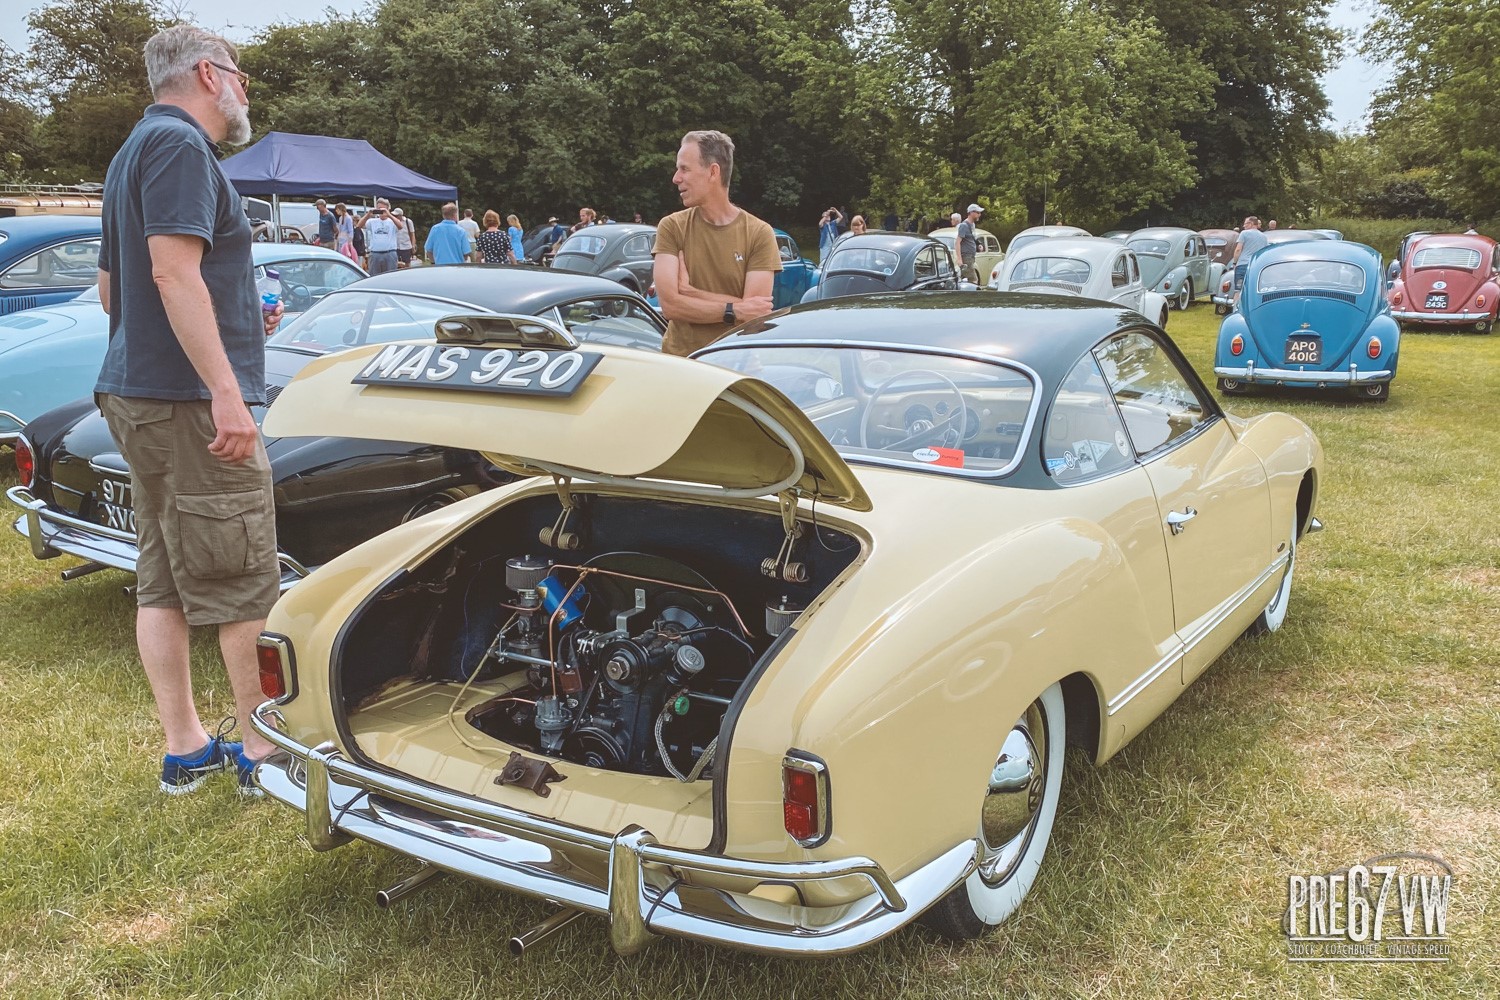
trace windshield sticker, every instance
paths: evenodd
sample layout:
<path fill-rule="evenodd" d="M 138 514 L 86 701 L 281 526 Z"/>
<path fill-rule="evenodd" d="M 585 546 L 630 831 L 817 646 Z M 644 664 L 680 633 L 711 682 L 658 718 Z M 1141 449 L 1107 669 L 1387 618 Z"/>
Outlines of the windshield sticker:
<path fill-rule="evenodd" d="M 1072 454 L 1076 455 L 1077 466 L 1081 474 L 1086 475 L 1093 474 L 1097 469 L 1097 464 L 1094 453 L 1094 442 L 1087 440 L 1082 440 L 1074 443 L 1072 447 Z"/>
<path fill-rule="evenodd" d="M 913 452 L 913 457 L 918 461 L 939 466 L 962 468 L 964 464 L 964 454 L 962 450 L 938 447 L 924 447 Z"/>
<path fill-rule="evenodd" d="M 373 357 L 352 380 L 352 384 L 438 388 L 491 393 L 570 397 L 603 358 L 594 352 L 494 349 L 428 344 L 389 344 Z"/>

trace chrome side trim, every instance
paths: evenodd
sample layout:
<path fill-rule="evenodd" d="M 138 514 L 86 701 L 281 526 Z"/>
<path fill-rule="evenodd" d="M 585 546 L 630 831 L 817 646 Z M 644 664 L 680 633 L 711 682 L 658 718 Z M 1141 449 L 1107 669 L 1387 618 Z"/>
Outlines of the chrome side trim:
<path fill-rule="evenodd" d="M 1210 613 L 1206 621 L 1185 639 L 1180 639 L 1170 652 L 1133 681 L 1107 704 L 1107 714 L 1113 716 L 1164 673 L 1183 656 L 1194 648 L 1252 596 L 1255 591 L 1284 566 L 1288 557 L 1286 553 L 1276 558 L 1255 580 L 1240 591 L 1226 599 Z"/>
<path fill-rule="evenodd" d="M 610 918 L 610 941 L 621 954 L 632 954 L 663 933 L 776 954 L 827 956 L 860 948 L 899 929 L 965 879 L 974 870 L 977 847 L 973 840 L 962 842 L 900 880 L 892 880 L 878 863 L 865 857 L 789 862 L 760 862 L 664 846 L 643 829 L 631 825 L 612 837 L 347 761 L 330 743 L 310 750 L 284 734 L 270 722 L 278 709 L 266 702 L 252 715 L 252 726 L 279 749 L 257 767 L 257 780 L 269 795 L 307 814 L 310 834 L 350 836 L 378 844 L 452 872 Z M 863 879 L 873 890 L 833 906 L 807 906 L 801 887 L 824 880 Z M 798 903 L 783 903 L 752 892 L 760 884 L 796 889 Z"/>
<path fill-rule="evenodd" d="M 0 429 L 0 442 L 8 442 L 16 440 L 24 429 L 26 421 L 16 414 L 0 408 L 0 421 L 9 421 L 15 424 L 14 429 Z"/>

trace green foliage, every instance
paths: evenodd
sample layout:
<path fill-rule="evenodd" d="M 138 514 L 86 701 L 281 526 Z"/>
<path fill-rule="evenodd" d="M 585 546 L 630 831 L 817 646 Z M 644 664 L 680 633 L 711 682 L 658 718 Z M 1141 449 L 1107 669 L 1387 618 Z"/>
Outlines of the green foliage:
<path fill-rule="evenodd" d="M 1338 230 L 1346 240 L 1367 244 L 1378 250 L 1387 261 L 1393 259 L 1402 239 L 1411 232 L 1461 232 L 1465 227 L 1455 219 L 1439 217 L 1417 217 L 1373 219 L 1366 217 L 1329 215 L 1315 217 L 1305 223 L 1304 228 L 1328 228 Z"/>
<path fill-rule="evenodd" d="M 1431 193 L 1470 217 L 1483 218 L 1500 214 L 1500 112 L 1491 95 L 1500 70 L 1500 4 L 1493 0 L 1457 4 L 1446 0 L 1383 0 L 1382 13 L 1365 37 L 1365 53 L 1388 59 L 1395 69 L 1391 83 L 1375 101 L 1374 132 L 1393 148 L 1404 148 L 1407 156 L 1436 169 Z"/>

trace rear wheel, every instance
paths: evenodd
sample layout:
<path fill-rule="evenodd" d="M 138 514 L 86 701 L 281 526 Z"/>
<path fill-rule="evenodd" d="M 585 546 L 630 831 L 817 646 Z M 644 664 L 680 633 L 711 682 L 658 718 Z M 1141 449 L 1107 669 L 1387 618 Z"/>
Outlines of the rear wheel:
<path fill-rule="evenodd" d="M 1178 311 L 1186 311 L 1193 300 L 1193 287 L 1191 279 L 1188 279 L 1176 299 L 1174 303 Z"/>
<path fill-rule="evenodd" d="M 1159 325 L 1163 330 L 1167 327 L 1170 308 L 1169 306 L 1164 306 L 1159 317 Z"/>
<path fill-rule="evenodd" d="M 1474 326 L 1475 333 L 1486 334 L 1490 332 L 1492 325 L 1492 321 L 1487 320 L 1478 322 Z"/>
<path fill-rule="evenodd" d="M 450 488 L 424 498 L 412 507 L 401 520 L 404 523 L 444 508 L 476 494 L 480 491 L 479 487 L 470 485 Z"/>
<path fill-rule="evenodd" d="M 1065 745 L 1065 708 L 1060 684 L 1053 684 L 1036 699 L 1010 729 L 983 790 L 978 819 L 979 860 L 977 870 L 923 915 L 922 920 L 940 935 L 957 939 L 977 938 L 1010 917 L 1025 898 L 1036 878 L 1055 819 L 1061 787 Z"/>

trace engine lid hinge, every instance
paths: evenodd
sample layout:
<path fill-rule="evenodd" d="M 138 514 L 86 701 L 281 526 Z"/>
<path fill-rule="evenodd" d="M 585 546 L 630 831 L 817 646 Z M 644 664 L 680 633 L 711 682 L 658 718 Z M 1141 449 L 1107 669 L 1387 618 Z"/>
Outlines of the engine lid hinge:
<path fill-rule="evenodd" d="M 561 508 L 558 516 L 552 527 L 541 529 L 538 536 L 541 544 L 564 550 L 576 550 L 582 545 L 582 538 L 578 532 L 566 530 L 568 521 L 577 507 L 570 490 L 571 478 L 554 472 L 552 476 Z"/>
<path fill-rule="evenodd" d="M 790 489 L 778 492 L 778 501 L 783 524 L 784 539 L 776 556 L 762 561 L 761 572 L 768 577 L 790 583 L 805 583 L 808 576 L 806 563 L 791 560 L 795 546 L 802 534 L 802 526 L 797 517 L 799 493 L 795 490 Z"/>
<path fill-rule="evenodd" d="M 494 780 L 494 784 L 503 786 L 512 785 L 529 789 L 541 797 L 548 797 L 550 793 L 549 783 L 564 781 L 567 777 L 561 774 L 547 761 L 532 759 L 513 751 L 510 755 L 500 774 Z"/>

